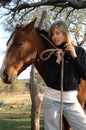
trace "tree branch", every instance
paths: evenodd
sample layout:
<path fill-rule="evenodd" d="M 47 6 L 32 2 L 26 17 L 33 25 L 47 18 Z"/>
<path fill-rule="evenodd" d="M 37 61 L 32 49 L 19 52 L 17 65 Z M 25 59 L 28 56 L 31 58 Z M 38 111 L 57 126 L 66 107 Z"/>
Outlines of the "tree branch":
<path fill-rule="evenodd" d="M 29 8 L 34 8 L 32 7 L 36 8 L 35 7 L 45 6 L 49 6 L 62 7 L 66 7 L 64 8 L 69 7 L 71 7 L 75 9 L 81 9 L 86 8 L 86 0 L 57 0 L 59 1 L 55 0 L 41 0 L 41 2 L 37 1 L 39 2 L 28 3 L 24 3 L 19 5 L 17 4 L 18 5 L 13 8 L 8 8 L 13 12 L 19 11 L 17 12 L 19 12 L 24 9 Z"/>

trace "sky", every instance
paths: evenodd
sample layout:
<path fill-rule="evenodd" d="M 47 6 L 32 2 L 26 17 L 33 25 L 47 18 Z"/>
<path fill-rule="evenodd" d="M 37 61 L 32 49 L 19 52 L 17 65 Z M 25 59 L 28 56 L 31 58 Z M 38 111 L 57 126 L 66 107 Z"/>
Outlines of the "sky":
<path fill-rule="evenodd" d="M 0 27 L 0 69 L 1 67 L 5 53 L 7 40 L 9 39 L 10 35 L 9 33 L 9 35 L 3 30 L 1 26 Z M 23 70 L 23 74 L 22 72 L 18 77 L 18 79 L 28 79 L 30 75 L 30 67 L 28 67 L 24 72 Z M 4 52 L 4 53 L 3 54 L 3 52 Z"/>

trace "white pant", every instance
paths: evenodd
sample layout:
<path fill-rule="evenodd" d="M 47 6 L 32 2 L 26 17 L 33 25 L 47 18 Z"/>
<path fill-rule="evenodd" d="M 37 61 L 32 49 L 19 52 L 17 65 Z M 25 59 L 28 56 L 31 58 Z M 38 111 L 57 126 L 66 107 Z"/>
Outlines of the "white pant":
<path fill-rule="evenodd" d="M 72 128 L 72 130 L 86 130 L 86 117 L 85 113 L 82 108 L 80 104 L 78 103 L 63 103 L 63 113 L 65 117 L 69 123 Z M 60 130 L 60 102 L 52 100 L 45 98 L 44 97 L 43 104 L 43 110 L 44 116 L 45 130 Z"/>

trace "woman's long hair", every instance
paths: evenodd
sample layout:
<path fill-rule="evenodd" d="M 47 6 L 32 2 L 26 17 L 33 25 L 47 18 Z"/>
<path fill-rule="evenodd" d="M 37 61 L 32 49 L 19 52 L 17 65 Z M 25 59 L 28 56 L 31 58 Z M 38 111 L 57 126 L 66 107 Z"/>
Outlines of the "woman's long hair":
<path fill-rule="evenodd" d="M 58 21 L 58 22 L 53 23 L 50 28 L 48 35 L 50 40 L 52 40 L 53 31 L 57 28 L 58 29 L 65 35 L 66 41 L 64 41 L 73 45 L 75 44 L 73 43 L 69 33 L 67 25 L 62 21 Z"/>

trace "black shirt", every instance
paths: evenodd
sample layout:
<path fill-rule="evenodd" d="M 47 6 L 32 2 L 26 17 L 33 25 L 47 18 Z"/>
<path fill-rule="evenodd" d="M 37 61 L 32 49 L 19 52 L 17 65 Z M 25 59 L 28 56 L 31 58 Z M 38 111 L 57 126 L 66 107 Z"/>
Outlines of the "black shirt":
<path fill-rule="evenodd" d="M 79 89 L 80 79 L 82 78 L 86 80 L 86 52 L 83 48 L 79 47 L 75 47 L 76 52 L 77 54 L 77 58 L 73 59 L 69 53 L 65 53 L 64 58 L 64 68 L 63 83 L 63 90 L 66 91 L 73 90 L 77 90 Z M 57 90 L 61 90 L 61 68 L 62 70 L 61 66 L 61 62 L 60 64 L 56 63 L 56 57 L 54 53 L 53 53 L 51 57 L 46 62 L 45 60 L 44 67 L 45 65 L 44 70 L 44 78 L 45 82 L 47 85 L 47 86 Z"/>

